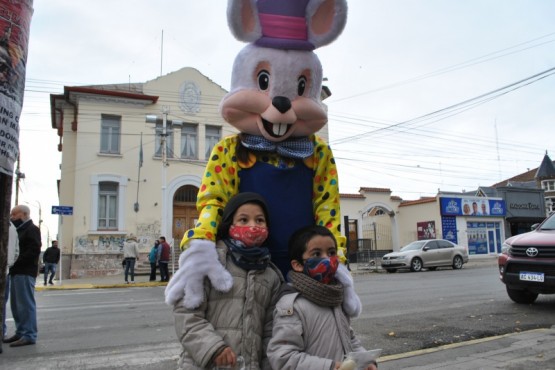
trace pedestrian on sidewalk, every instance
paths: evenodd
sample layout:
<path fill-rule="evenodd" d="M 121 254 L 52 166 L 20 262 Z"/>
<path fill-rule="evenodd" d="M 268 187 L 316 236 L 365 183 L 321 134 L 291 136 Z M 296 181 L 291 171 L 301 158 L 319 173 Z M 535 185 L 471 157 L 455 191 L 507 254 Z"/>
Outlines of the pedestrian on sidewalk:
<path fill-rule="evenodd" d="M 160 245 L 160 241 L 155 239 L 155 243 L 151 250 L 149 254 L 149 261 L 151 269 L 149 281 L 156 281 L 156 271 L 158 264 L 160 256 L 160 251 L 161 251 L 159 247 Z"/>
<path fill-rule="evenodd" d="M 58 243 L 57 240 L 53 240 L 51 246 L 52 247 L 47 248 L 43 255 L 44 271 L 44 286 L 48 285 L 47 284 L 47 279 L 50 272 L 50 278 L 48 279 L 48 283 L 53 286 L 53 279 L 56 273 L 57 265 L 60 259 L 60 251 L 58 247 Z"/>
<path fill-rule="evenodd" d="M 7 339 L 3 339 L 3 343 L 10 343 L 10 347 L 17 347 L 35 344 L 37 339 L 38 330 L 37 326 L 36 307 L 36 303 L 34 294 L 41 247 L 41 236 L 40 229 L 34 224 L 30 217 L 30 208 L 24 205 L 17 205 L 10 211 L 10 220 L 17 230 L 19 246 L 19 255 L 15 262 L 9 271 L 10 285 L 10 303 L 12 314 L 16 328 L 15 334 Z"/>
<path fill-rule="evenodd" d="M 166 238 L 162 235 L 159 240 L 160 244 L 159 246 L 160 250 L 159 265 L 161 281 L 164 282 L 169 282 L 169 272 L 168 265 L 170 260 L 171 254 L 171 249 L 170 245 L 166 242 Z"/>
<path fill-rule="evenodd" d="M 125 265 L 125 283 L 129 284 L 128 276 L 130 275 L 131 279 L 131 283 L 134 283 L 134 270 L 136 261 L 139 259 L 139 253 L 137 239 L 134 235 L 130 235 L 125 242 L 123 249 Z"/>

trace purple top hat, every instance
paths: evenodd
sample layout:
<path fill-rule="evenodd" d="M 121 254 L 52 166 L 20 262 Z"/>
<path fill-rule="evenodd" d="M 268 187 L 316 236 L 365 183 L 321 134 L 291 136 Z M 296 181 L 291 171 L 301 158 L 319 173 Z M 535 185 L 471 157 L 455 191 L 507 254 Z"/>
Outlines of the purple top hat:
<path fill-rule="evenodd" d="M 282 49 L 306 50 L 310 51 L 315 49 L 314 45 L 308 41 L 308 35 L 306 17 L 306 9 L 307 5 L 310 0 L 258 0 L 257 5 L 262 32 L 262 37 L 257 40 L 254 44 L 264 47 Z"/>

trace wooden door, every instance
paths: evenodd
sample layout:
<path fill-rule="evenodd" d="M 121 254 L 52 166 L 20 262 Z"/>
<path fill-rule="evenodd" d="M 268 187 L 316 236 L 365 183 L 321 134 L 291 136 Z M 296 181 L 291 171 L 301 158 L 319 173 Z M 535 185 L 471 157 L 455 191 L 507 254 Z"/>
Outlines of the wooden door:
<path fill-rule="evenodd" d="M 187 230 L 194 227 L 198 220 L 198 213 L 195 205 L 180 205 L 174 206 L 173 221 L 172 235 L 176 245 L 180 243 L 184 235 Z"/>

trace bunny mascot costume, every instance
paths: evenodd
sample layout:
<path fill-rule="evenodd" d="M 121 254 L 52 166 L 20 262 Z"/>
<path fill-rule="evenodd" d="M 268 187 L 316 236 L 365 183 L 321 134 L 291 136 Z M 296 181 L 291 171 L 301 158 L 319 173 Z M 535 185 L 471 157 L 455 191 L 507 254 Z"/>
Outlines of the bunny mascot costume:
<path fill-rule="evenodd" d="M 333 155 L 328 145 L 314 134 L 327 123 L 327 112 L 320 98 L 323 74 L 322 67 L 314 49 L 332 42 L 342 31 L 346 23 L 347 5 L 345 0 L 229 0 L 227 12 L 229 26 L 236 39 L 250 43 L 240 51 L 234 62 L 230 91 L 223 99 L 220 105 L 221 113 L 226 122 L 238 129 L 241 133 L 223 139 L 213 148 L 198 195 L 197 205 L 200 215 L 196 226 L 185 233 L 181 246 L 185 251 L 180 258 L 180 267 L 166 289 L 166 302 L 172 305 L 185 295 L 184 306 L 190 308 L 198 307 L 204 299 L 203 280 L 207 276 L 217 290 L 226 291 L 232 287 L 232 278 L 218 261 L 215 245 L 216 230 L 224 206 L 233 195 L 247 191 L 259 193 L 266 199 L 273 222 L 269 234 L 269 243 L 272 261 L 277 265 L 285 276 L 290 269 L 287 247 L 290 235 L 301 227 L 314 224 L 326 226 L 334 233 L 340 247 L 338 252 L 341 260 L 345 262 L 345 239 L 340 232 L 339 193 L 337 171 Z M 359 316 L 362 304 L 354 291 L 352 278 L 346 267 L 342 263 L 336 275 L 345 288 L 344 310 L 351 316 Z"/>

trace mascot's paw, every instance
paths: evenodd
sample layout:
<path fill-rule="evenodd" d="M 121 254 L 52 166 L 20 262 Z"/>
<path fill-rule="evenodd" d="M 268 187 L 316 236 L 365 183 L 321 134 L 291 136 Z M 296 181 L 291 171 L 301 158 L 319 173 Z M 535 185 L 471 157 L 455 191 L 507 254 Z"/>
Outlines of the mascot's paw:
<path fill-rule="evenodd" d="M 189 309 L 197 308 L 204 300 L 204 278 L 208 277 L 216 290 L 226 292 L 230 290 L 233 284 L 233 278 L 219 261 L 214 242 L 206 240 L 192 240 L 185 252 L 181 254 L 179 261 L 179 269 L 172 278 L 165 290 L 165 300 L 167 304 L 173 305 L 183 297 L 183 306 Z"/>
<path fill-rule="evenodd" d="M 358 296 L 355 291 L 353 279 L 350 273 L 345 265 L 339 263 L 339 266 L 335 276 L 342 284 L 344 288 L 344 293 L 343 308 L 345 312 L 349 317 L 354 318 L 358 317 L 362 310 L 362 304 Z"/>

